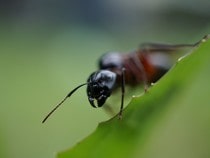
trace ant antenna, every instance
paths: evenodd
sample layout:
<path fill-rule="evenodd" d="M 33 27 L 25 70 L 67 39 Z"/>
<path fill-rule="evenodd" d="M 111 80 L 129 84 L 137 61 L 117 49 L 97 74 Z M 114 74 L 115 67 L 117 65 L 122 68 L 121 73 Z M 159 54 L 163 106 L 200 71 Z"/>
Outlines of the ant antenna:
<path fill-rule="evenodd" d="M 44 123 L 49 117 L 59 106 L 63 104 L 64 101 L 68 98 L 78 89 L 83 86 L 88 84 L 89 83 L 86 83 L 82 84 L 73 89 L 72 91 L 68 93 L 68 94 L 60 103 L 55 106 L 56 107 L 52 109 L 43 120 L 42 123 Z"/>

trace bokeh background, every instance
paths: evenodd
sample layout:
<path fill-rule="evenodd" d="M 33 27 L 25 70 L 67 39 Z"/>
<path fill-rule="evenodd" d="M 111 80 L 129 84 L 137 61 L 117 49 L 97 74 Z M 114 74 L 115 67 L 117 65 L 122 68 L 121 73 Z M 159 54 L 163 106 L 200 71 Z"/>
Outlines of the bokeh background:
<path fill-rule="evenodd" d="M 28 157 L 33 158 L 46 158 L 55 157 L 56 153 L 72 146 L 81 140 L 93 131 L 97 126 L 99 122 L 107 120 L 109 117 L 102 109 L 94 109 L 89 105 L 86 95 L 86 89 L 82 88 L 76 93 L 43 125 L 41 122 L 45 115 L 73 88 L 79 84 L 85 82 L 90 73 L 97 69 L 97 61 L 100 56 L 107 51 L 115 50 L 126 52 L 137 48 L 140 43 L 144 42 L 191 43 L 198 41 L 204 35 L 210 33 L 210 1 L 206 0 L 195 1 L 191 0 L 178 0 L 174 1 L 164 0 L 132 0 L 128 1 L 124 0 L 107 1 L 81 0 L 62 0 L 58 1 L 52 0 L 1 0 L 0 3 L 0 114 L 0 157 L 9 158 L 23 158 Z"/>

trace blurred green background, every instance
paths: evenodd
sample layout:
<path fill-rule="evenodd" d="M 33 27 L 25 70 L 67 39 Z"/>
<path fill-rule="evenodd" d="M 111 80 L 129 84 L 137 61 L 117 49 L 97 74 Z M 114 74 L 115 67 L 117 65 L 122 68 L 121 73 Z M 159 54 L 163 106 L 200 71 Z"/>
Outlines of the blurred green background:
<path fill-rule="evenodd" d="M 182 1 L 156 0 L 158 1 L 147 0 L 137 1 L 133 0 L 127 1 L 123 0 L 107 1 L 79 0 L 66 1 L 40 0 L 0 0 L 0 7 L 0 102 L 0 157 L 17 158 L 33 157 L 46 158 L 54 157 L 58 151 L 64 150 L 75 144 L 81 140 L 95 129 L 99 122 L 109 119 L 109 116 L 100 109 L 94 109 L 89 105 L 86 95 L 86 89 L 82 88 L 69 99 L 45 124 L 40 124 L 43 118 L 70 90 L 79 84 L 85 82 L 90 73 L 97 69 L 97 60 L 104 53 L 111 50 L 125 51 L 129 51 L 137 48 L 140 43 L 145 42 L 190 43 L 196 42 L 204 35 L 210 33 L 210 1 L 203 0 L 197 1 L 186 0 Z"/>

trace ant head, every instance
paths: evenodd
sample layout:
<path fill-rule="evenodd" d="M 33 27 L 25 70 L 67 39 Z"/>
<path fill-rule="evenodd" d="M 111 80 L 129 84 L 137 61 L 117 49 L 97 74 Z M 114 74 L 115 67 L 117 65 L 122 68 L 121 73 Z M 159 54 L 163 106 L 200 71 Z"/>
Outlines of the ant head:
<path fill-rule="evenodd" d="M 96 108 L 97 107 L 102 107 L 108 97 L 110 96 L 113 89 L 115 85 L 116 79 L 116 74 L 110 71 L 106 70 L 101 70 L 93 73 L 92 73 L 88 79 L 87 84 L 88 82 L 87 89 L 87 93 L 88 99 L 91 105 Z M 95 105 L 95 101 L 97 101 L 97 106 Z"/>
<path fill-rule="evenodd" d="M 71 97 L 71 95 L 81 87 L 85 85 L 87 85 L 87 93 L 89 101 L 92 106 L 96 108 L 94 101 L 96 100 L 97 102 L 97 106 L 100 107 L 104 104 L 106 100 L 110 95 L 115 85 L 116 77 L 117 75 L 114 73 L 110 71 L 105 70 L 102 70 L 92 73 L 88 79 L 88 82 L 80 85 L 78 86 L 68 93 L 66 97 L 49 112 L 42 122 L 43 123 L 49 118 L 54 111 L 64 103 L 67 98 Z"/>

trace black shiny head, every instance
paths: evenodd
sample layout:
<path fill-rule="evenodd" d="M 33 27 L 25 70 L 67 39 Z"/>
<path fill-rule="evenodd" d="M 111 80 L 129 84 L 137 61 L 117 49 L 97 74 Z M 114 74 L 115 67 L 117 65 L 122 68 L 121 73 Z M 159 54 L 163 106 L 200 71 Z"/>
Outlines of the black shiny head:
<path fill-rule="evenodd" d="M 87 93 L 88 99 L 90 103 L 94 108 L 103 106 L 103 105 L 108 97 L 110 96 L 113 89 L 115 85 L 116 82 L 116 78 L 118 76 L 114 73 L 110 71 L 106 70 L 99 70 L 101 71 L 97 71 L 91 74 L 87 81 Z M 95 101 L 97 101 L 97 105 L 96 107 Z"/>

